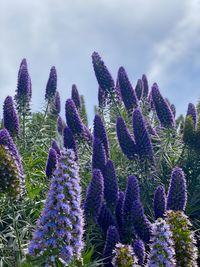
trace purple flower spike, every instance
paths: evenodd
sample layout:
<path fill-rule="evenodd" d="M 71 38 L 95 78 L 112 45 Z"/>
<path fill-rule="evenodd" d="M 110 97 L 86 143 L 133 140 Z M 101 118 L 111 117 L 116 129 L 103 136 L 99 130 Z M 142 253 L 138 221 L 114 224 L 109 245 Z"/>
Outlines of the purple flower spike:
<path fill-rule="evenodd" d="M 117 118 L 116 127 L 117 135 L 119 144 L 122 151 L 127 157 L 127 158 L 131 160 L 135 158 L 136 152 L 137 154 L 136 146 L 135 142 L 128 129 L 126 126 L 125 122 L 124 122 L 123 118 L 119 117 Z"/>
<path fill-rule="evenodd" d="M 140 266 L 144 266 L 143 265 L 145 261 L 145 257 L 146 255 L 145 250 L 145 246 L 142 240 L 138 239 L 139 240 L 135 240 L 133 245 L 133 249 L 135 254 L 138 259 L 138 263 Z"/>
<path fill-rule="evenodd" d="M 75 104 L 77 109 L 79 110 L 81 107 L 81 102 L 79 93 L 76 85 L 74 83 L 72 86 L 71 97 Z"/>
<path fill-rule="evenodd" d="M 143 94 L 143 93 L 144 87 L 143 89 L 144 85 L 143 87 L 143 81 L 140 79 L 138 79 L 135 89 L 135 92 L 138 99 L 139 100 L 142 98 Z"/>
<path fill-rule="evenodd" d="M 50 148 L 48 156 L 48 158 L 46 166 L 46 175 L 48 178 L 52 177 L 53 173 L 57 167 L 58 162 L 57 159 L 57 155 L 56 151 L 52 148 Z"/>
<path fill-rule="evenodd" d="M 13 100 L 11 96 L 7 96 L 4 102 L 3 111 L 3 119 L 4 127 L 8 130 L 12 137 L 19 136 L 20 129 L 19 124 L 19 120 L 14 104 Z"/>
<path fill-rule="evenodd" d="M 56 91 L 54 100 L 53 111 L 54 114 L 57 115 L 59 114 L 61 110 L 61 106 L 60 95 L 58 91 Z"/>
<path fill-rule="evenodd" d="M 72 99 L 68 99 L 66 102 L 65 107 L 65 114 L 68 127 L 72 130 L 73 134 L 77 134 L 79 135 L 84 134 L 84 127 L 81 119 L 77 109 L 73 100 Z"/>
<path fill-rule="evenodd" d="M 94 138 L 93 145 L 92 163 L 92 167 L 93 169 L 97 169 L 101 170 L 102 174 L 104 174 L 104 172 L 106 164 L 106 158 L 105 151 L 103 145 L 99 139 L 98 138 Z"/>
<path fill-rule="evenodd" d="M 74 154 L 72 150 L 64 150 L 61 152 L 60 161 L 58 167 L 53 176 L 50 182 L 50 188 L 40 218 L 38 219 L 35 232 L 29 246 L 29 254 L 34 257 L 37 256 L 41 256 L 45 254 L 45 258 L 49 266 L 53 266 L 55 262 L 62 260 L 63 266 L 69 266 L 72 261 L 80 258 L 84 244 L 82 240 L 83 236 L 83 228 L 84 224 L 83 219 L 83 211 L 81 208 L 81 196 L 80 177 L 78 171 L 79 169 L 77 164 L 74 160 Z"/>
<path fill-rule="evenodd" d="M 194 105 L 195 104 L 189 103 L 188 105 L 187 116 L 191 116 L 192 119 L 194 123 L 194 126 L 196 126 L 197 117 L 197 113 L 196 108 Z"/>
<path fill-rule="evenodd" d="M 120 67 L 118 73 L 118 78 L 121 95 L 123 101 L 126 108 L 128 112 L 132 112 L 133 108 L 137 107 L 138 106 L 138 102 L 137 97 L 129 80 L 125 70 L 123 67 Z"/>
<path fill-rule="evenodd" d="M 118 197 L 118 183 L 113 162 L 110 160 L 108 160 L 108 161 L 105 168 L 104 175 L 104 197 L 109 208 L 110 206 L 111 210 L 115 209 L 117 203 Z"/>
<path fill-rule="evenodd" d="M 51 101 L 54 97 L 56 93 L 57 87 L 57 75 L 56 68 L 53 66 L 50 70 L 49 78 L 47 83 L 46 88 L 45 99 L 49 101 Z"/>
<path fill-rule="evenodd" d="M 95 169 L 94 171 L 93 169 L 92 179 L 88 187 L 85 203 L 84 205 L 85 215 L 87 222 L 91 222 L 91 220 L 94 222 L 96 222 L 101 210 L 102 204 L 103 204 L 104 190 L 103 177 L 101 171 L 97 169 Z"/>
<path fill-rule="evenodd" d="M 114 81 L 110 73 L 105 65 L 103 61 L 97 52 L 95 52 L 92 54 L 92 58 L 93 66 L 98 83 L 102 90 L 103 89 L 105 91 L 113 91 L 113 90 L 115 86 Z"/>
<path fill-rule="evenodd" d="M 161 126 L 168 128 L 176 126 L 175 125 L 174 116 L 172 112 L 170 107 L 166 101 L 162 96 L 159 89 L 157 84 L 155 82 L 152 87 L 151 95 L 152 95 L 153 104 L 155 108 L 157 116 L 161 124 Z"/>
<path fill-rule="evenodd" d="M 169 210 L 180 211 L 184 211 L 186 207 L 187 199 L 187 195 L 186 182 L 185 175 L 181 168 L 177 167 L 175 167 L 172 171 L 172 173 L 169 188 L 167 198 L 167 209 Z"/>
<path fill-rule="evenodd" d="M 62 119 L 61 116 L 58 116 L 57 121 L 57 129 L 59 134 L 62 135 L 63 135 L 64 125 L 65 124 Z"/>
<path fill-rule="evenodd" d="M 101 209 L 98 219 L 98 223 L 101 228 L 106 235 L 106 233 L 109 227 L 109 226 L 113 225 L 112 226 L 116 225 L 115 219 L 114 218 L 110 210 L 106 205 L 107 204 L 103 204 L 101 208 Z"/>
<path fill-rule="evenodd" d="M 67 149 L 72 149 L 74 151 L 75 155 L 75 158 L 77 161 L 78 157 L 78 151 L 76 141 L 70 128 L 66 126 L 64 129 L 63 134 L 64 147 Z"/>
<path fill-rule="evenodd" d="M 153 149 L 150 136 L 147 130 L 142 114 L 140 109 L 138 107 L 133 113 L 133 129 L 138 153 L 141 159 L 149 159 L 153 164 L 154 160 Z"/>
<path fill-rule="evenodd" d="M 98 92 L 98 100 L 99 108 L 103 108 L 105 106 L 106 102 L 106 93 L 103 89 L 99 87 Z"/>
<path fill-rule="evenodd" d="M 53 139 L 51 147 L 55 150 L 58 156 L 61 154 L 60 148 L 59 147 L 56 141 L 54 140 Z"/>
<path fill-rule="evenodd" d="M 170 107 L 172 112 L 174 116 L 175 119 L 176 115 L 176 108 L 174 104 L 170 104 L 172 105 Z"/>
<path fill-rule="evenodd" d="M 166 197 L 165 190 L 164 186 L 161 186 L 161 185 L 157 187 L 154 194 L 154 209 L 155 219 L 162 218 L 164 218 L 164 214 L 166 210 Z"/>
<path fill-rule="evenodd" d="M 113 251 L 115 247 L 115 246 L 120 240 L 119 234 L 116 227 L 114 226 L 110 226 L 107 231 L 106 241 L 103 253 L 104 263 L 104 267 L 111 267 L 113 266 L 111 262 L 112 262 Z"/>
<path fill-rule="evenodd" d="M 110 155 L 109 150 L 109 146 L 108 139 L 105 127 L 101 118 L 99 115 L 95 115 L 94 122 L 94 128 L 93 132 L 94 138 L 98 138 L 102 143 L 104 147 L 107 158 L 108 159 Z"/>
<path fill-rule="evenodd" d="M 139 238 L 143 240 L 144 242 L 149 243 L 152 233 L 152 226 L 151 224 L 145 215 L 143 207 L 140 201 L 141 200 L 134 200 L 132 206 L 132 218 L 135 231 L 139 237 Z"/>
<path fill-rule="evenodd" d="M 149 89 L 148 81 L 146 75 L 144 74 L 142 75 L 143 87 L 143 97 L 146 98 L 148 97 Z"/>
<path fill-rule="evenodd" d="M 124 198 L 124 194 L 121 190 L 121 192 L 119 192 L 119 195 L 116 207 L 115 214 L 118 228 L 120 232 L 120 235 L 122 230 L 123 224 L 123 212 Z"/>

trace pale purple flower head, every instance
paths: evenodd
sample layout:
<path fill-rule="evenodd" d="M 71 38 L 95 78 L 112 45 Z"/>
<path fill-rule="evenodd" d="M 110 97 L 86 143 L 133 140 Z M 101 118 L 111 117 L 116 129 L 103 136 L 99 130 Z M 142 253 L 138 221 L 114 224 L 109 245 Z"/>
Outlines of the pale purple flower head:
<path fill-rule="evenodd" d="M 48 159 L 46 165 L 46 175 L 48 178 L 52 177 L 53 173 L 57 167 L 58 162 L 57 158 L 57 154 L 56 151 L 52 148 L 50 148 L 48 155 Z"/>
<path fill-rule="evenodd" d="M 110 73 L 105 65 L 103 61 L 97 52 L 95 52 L 92 54 L 92 58 L 93 66 L 98 83 L 102 90 L 103 89 L 105 91 L 113 91 L 115 86 L 114 81 Z"/>
<path fill-rule="evenodd" d="M 118 117 L 117 119 L 116 126 L 117 135 L 119 144 L 122 151 L 127 157 L 127 158 L 131 160 L 134 159 L 137 152 L 137 150 L 136 146 L 135 141 L 131 135 L 122 117 Z"/>
<path fill-rule="evenodd" d="M 20 130 L 18 114 L 17 114 L 13 100 L 11 96 L 7 96 L 4 102 L 3 111 L 3 121 L 4 127 L 8 130 L 12 137 L 19 136 Z"/>
<path fill-rule="evenodd" d="M 120 67 L 118 73 L 118 78 L 121 95 L 123 101 L 126 108 L 128 112 L 132 112 L 133 108 L 137 107 L 138 106 L 138 102 L 137 97 L 133 88 L 129 80 L 126 72 L 124 68 L 122 67 Z"/>
<path fill-rule="evenodd" d="M 164 216 L 166 209 L 166 197 L 165 190 L 164 186 L 161 185 L 157 187 L 154 194 L 154 211 L 155 219 L 162 218 L 164 218 Z"/>
<path fill-rule="evenodd" d="M 167 198 L 167 209 L 169 210 L 180 211 L 184 211 L 186 207 L 187 201 L 187 189 L 185 175 L 182 169 L 178 167 L 175 167 L 172 171 L 170 183 Z"/>
<path fill-rule="evenodd" d="M 80 109 L 81 107 L 81 102 L 79 93 L 76 85 L 74 84 L 73 83 L 71 93 L 71 97 L 75 104 L 77 109 Z"/>
<path fill-rule="evenodd" d="M 46 87 L 45 99 L 49 101 L 51 101 L 54 97 L 56 93 L 57 87 L 57 75 L 56 68 L 53 66 L 50 70 L 50 72 Z"/>

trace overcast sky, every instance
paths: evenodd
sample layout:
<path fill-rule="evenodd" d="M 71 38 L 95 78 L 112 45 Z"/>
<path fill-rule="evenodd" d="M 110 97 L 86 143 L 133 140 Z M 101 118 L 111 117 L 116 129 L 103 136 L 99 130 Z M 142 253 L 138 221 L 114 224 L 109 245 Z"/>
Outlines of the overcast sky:
<path fill-rule="evenodd" d="M 0 0 L 0 106 L 7 95 L 14 95 L 18 70 L 20 62 L 24 57 L 27 59 L 33 86 L 33 93 L 32 106 L 33 110 L 39 110 L 44 104 L 45 89 L 50 67 L 55 65 L 58 73 L 58 89 L 61 95 L 64 109 L 64 101 L 70 96 L 71 84 L 76 83 L 81 94 L 85 95 L 88 113 L 91 121 L 93 116 L 93 106 L 97 101 L 97 84 L 91 62 L 91 55 L 93 51 L 99 52 L 115 79 L 119 66 L 124 66 L 128 73 L 130 79 L 134 85 L 144 72 L 149 79 L 150 86 L 155 80 L 159 85 L 164 96 L 168 97 L 170 101 L 176 105 L 178 113 L 186 113 L 188 102 L 196 103 L 200 95 L 200 0 L 172 0 L 168 1 L 162 0 L 39 0 L 30 1 L 26 0 Z"/>

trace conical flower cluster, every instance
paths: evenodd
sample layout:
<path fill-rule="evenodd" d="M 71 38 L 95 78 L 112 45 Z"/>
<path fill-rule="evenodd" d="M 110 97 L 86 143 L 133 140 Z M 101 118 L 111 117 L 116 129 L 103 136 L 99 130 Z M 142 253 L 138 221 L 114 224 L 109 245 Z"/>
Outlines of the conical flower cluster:
<path fill-rule="evenodd" d="M 154 196 L 154 209 L 155 219 L 162 218 L 163 218 L 166 210 L 166 197 L 165 190 L 164 186 L 158 186 L 155 191 Z"/>
<path fill-rule="evenodd" d="M 58 164 L 58 167 L 54 173 L 52 178 L 49 192 L 41 216 L 38 221 L 33 237 L 29 246 L 29 254 L 33 256 L 40 255 L 45 255 L 48 263 L 50 264 L 60 258 L 66 266 L 73 260 L 81 257 L 81 252 L 84 245 L 82 240 L 83 234 L 83 213 L 81 207 L 81 199 L 80 178 L 78 172 L 78 167 L 76 162 L 74 159 L 74 152 L 71 150 L 66 150 L 62 150 L 60 160 Z"/>
<path fill-rule="evenodd" d="M 81 101 L 79 93 L 76 85 L 74 84 L 73 83 L 71 93 L 71 97 L 75 104 L 77 109 L 79 110 L 81 107 Z"/>
<path fill-rule="evenodd" d="M 57 75 L 56 68 L 53 66 L 50 70 L 50 72 L 46 87 L 45 99 L 49 101 L 50 103 L 54 98 L 56 93 L 57 87 Z"/>

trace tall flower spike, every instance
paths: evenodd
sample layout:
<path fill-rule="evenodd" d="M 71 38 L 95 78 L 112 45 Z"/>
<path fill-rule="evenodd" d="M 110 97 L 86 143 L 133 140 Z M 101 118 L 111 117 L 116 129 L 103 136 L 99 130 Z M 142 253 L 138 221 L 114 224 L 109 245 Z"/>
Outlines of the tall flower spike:
<path fill-rule="evenodd" d="M 116 224 L 116 222 L 110 210 L 106 205 L 107 204 L 103 204 L 101 208 L 101 209 L 98 219 L 98 223 L 101 228 L 106 235 L 106 233 L 108 229 L 110 225 L 115 226 Z"/>
<path fill-rule="evenodd" d="M 74 84 L 73 83 L 71 93 L 71 97 L 75 104 L 77 109 L 79 110 L 81 107 L 81 102 L 78 90 L 76 85 Z"/>
<path fill-rule="evenodd" d="M 144 74 L 142 75 L 143 87 L 143 97 L 146 98 L 148 97 L 149 89 L 148 81 L 146 75 Z"/>
<path fill-rule="evenodd" d="M 106 164 L 106 158 L 105 151 L 103 145 L 99 139 L 98 138 L 94 138 L 93 145 L 92 163 L 92 168 L 95 169 L 100 169 L 102 173 L 103 175 L 104 173 L 104 172 Z"/>
<path fill-rule="evenodd" d="M 19 120 L 14 104 L 13 100 L 11 96 L 7 96 L 4 102 L 3 111 L 3 119 L 4 127 L 8 130 L 12 137 L 19 136 L 20 129 L 19 124 Z"/>
<path fill-rule="evenodd" d="M 187 202 L 187 195 L 186 182 L 185 175 L 181 168 L 177 167 L 175 167 L 172 171 L 172 173 L 169 188 L 167 198 L 167 209 L 170 210 L 179 211 L 177 210 L 183 211 L 185 210 Z"/>
<path fill-rule="evenodd" d="M 149 243 L 152 233 L 152 226 L 150 222 L 147 218 L 145 214 L 144 215 L 144 210 L 140 200 L 136 200 L 133 202 L 132 209 L 132 218 L 135 231 L 141 240 L 142 239 L 145 243 Z"/>
<path fill-rule="evenodd" d="M 59 114 L 61 110 L 61 106 L 60 95 L 58 91 L 56 91 L 55 94 L 53 106 L 53 114 L 58 115 L 59 115 Z"/>
<path fill-rule="evenodd" d="M 198 255 L 198 251 L 196 245 L 196 241 L 194 237 L 194 233 L 190 230 L 191 226 L 191 224 L 188 218 L 183 212 L 179 211 L 176 212 L 172 211 L 167 211 L 166 214 L 166 221 L 170 227 L 171 232 L 172 232 L 174 244 L 175 245 L 176 261 L 176 266 L 185 267 L 196 267 L 198 266 L 197 261 Z"/>
<path fill-rule="evenodd" d="M 109 146 L 108 139 L 105 127 L 103 122 L 100 116 L 99 115 L 95 115 L 94 122 L 93 132 L 94 138 L 98 138 L 102 143 L 104 147 L 107 158 L 108 159 L 110 155 L 109 150 Z"/>
<path fill-rule="evenodd" d="M 197 118 L 197 114 L 196 107 L 195 108 L 194 104 L 190 103 L 189 102 L 187 112 L 187 116 L 191 116 L 192 119 L 194 124 L 194 127 L 196 127 Z"/>
<path fill-rule="evenodd" d="M 146 255 L 145 250 L 145 246 L 142 240 L 138 239 L 134 241 L 133 245 L 133 249 L 135 254 L 138 259 L 138 262 L 139 266 L 143 266 L 143 263 L 144 265 Z"/>
<path fill-rule="evenodd" d="M 77 134 L 80 135 L 84 133 L 84 127 L 81 119 L 74 102 L 72 99 L 68 99 L 66 102 L 65 107 L 65 112 L 66 120 L 68 127 L 72 130 L 73 134 Z"/>
<path fill-rule="evenodd" d="M 152 91 L 151 92 L 152 96 L 153 104 L 155 108 L 157 116 L 161 124 L 161 126 L 168 128 L 176 126 L 175 125 L 174 116 L 172 112 L 170 107 L 166 101 L 162 96 L 159 89 L 157 84 L 155 82 L 152 87 Z"/>
<path fill-rule="evenodd" d="M 105 167 L 104 178 L 104 197 L 109 208 L 111 208 L 111 210 L 114 210 L 116 206 L 118 198 L 118 183 L 115 171 L 115 167 L 112 161 L 110 160 L 109 159 Z"/>
<path fill-rule="evenodd" d="M 172 112 L 174 116 L 175 119 L 176 115 L 176 108 L 174 104 L 170 104 L 172 105 L 170 107 Z"/>
<path fill-rule="evenodd" d="M 88 187 L 84 208 L 86 220 L 88 223 L 92 221 L 95 222 L 96 222 L 101 210 L 102 204 L 103 204 L 104 190 L 103 177 L 101 171 L 97 169 L 95 169 L 94 171 L 93 169 L 92 179 Z"/>
<path fill-rule="evenodd" d="M 94 71 L 99 85 L 103 90 L 108 92 L 113 90 L 115 86 L 114 81 L 110 73 L 105 65 L 103 61 L 97 52 L 94 52 L 92 55 L 92 59 Z"/>
<path fill-rule="evenodd" d="M 122 67 L 120 67 L 118 73 L 118 78 L 121 95 L 123 101 L 126 108 L 128 112 L 132 112 L 133 108 L 137 107 L 138 106 L 138 102 L 137 97 L 133 88 L 129 80 L 126 72 L 124 68 Z"/>
<path fill-rule="evenodd" d="M 120 243 L 117 243 L 113 252 L 112 266 L 117 267 L 138 267 L 138 260 L 133 251 L 133 248 L 129 245 L 124 245 Z"/>
<path fill-rule="evenodd" d="M 46 166 L 46 175 L 48 178 L 52 177 L 53 173 L 54 172 L 56 168 L 58 163 L 57 159 L 57 155 L 56 151 L 52 148 L 50 148 L 48 156 L 48 158 Z"/>
<path fill-rule="evenodd" d="M 103 108 L 105 106 L 106 102 L 106 93 L 100 86 L 98 89 L 98 102 L 99 108 Z"/>
<path fill-rule="evenodd" d="M 119 196 L 118 201 L 116 207 L 115 213 L 117 225 L 119 230 L 121 236 L 121 234 L 123 226 L 123 212 L 124 198 L 124 194 L 121 190 L 121 192 L 119 192 Z"/>
<path fill-rule="evenodd" d="M 56 93 L 57 85 L 57 75 L 56 68 L 53 66 L 50 70 L 50 72 L 48 80 L 46 87 L 45 99 L 49 101 L 52 101 Z"/>
<path fill-rule="evenodd" d="M 136 152 L 137 154 L 136 146 L 135 142 L 128 129 L 126 126 L 125 122 L 124 122 L 123 118 L 119 117 L 117 118 L 116 127 L 117 135 L 119 144 L 122 151 L 127 157 L 127 158 L 131 160 L 135 158 Z"/>
<path fill-rule="evenodd" d="M 144 159 L 148 159 L 152 162 L 154 162 L 154 158 L 152 145 L 150 136 L 146 128 L 146 126 L 140 109 L 138 107 L 133 113 L 133 130 L 135 138 L 137 148 L 140 158 Z"/>
<path fill-rule="evenodd" d="M 61 117 L 62 116 L 58 116 L 57 121 L 57 129 L 59 134 L 62 135 L 63 135 L 64 123 Z"/>
<path fill-rule="evenodd" d="M 60 149 L 55 139 L 54 141 L 53 139 L 51 147 L 55 150 L 58 156 L 59 157 L 61 153 Z"/>
<path fill-rule="evenodd" d="M 174 245 L 172 237 L 172 233 L 169 226 L 163 219 L 159 218 L 153 225 L 153 234 L 151 240 L 150 250 L 149 259 L 147 265 L 147 267 L 163 266 L 170 267 L 175 267 L 180 265 L 176 265 L 175 254 Z"/>
<path fill-rule="evenodd" d="M 166 197 L 165 190 L 164 186 L 161 186 L 161 185 L 157 187 L 154 194 L 154 211 L 155 219 L 162 218 L 164 218 L 164 214 L 166 210 Z"/>
<path fill-rule="evenodd" d="M 143 85 L 143 81 L 140 79 L 138 79 L 135 89 L 135 92 L 138 99 L 139 100 L 142 98 L 143 94 L 144 86 Z"/>
<path fill-rule="evenodd" d="M 52 177 L 50 187 L 41 216 L 37 223 L 35 232 L 29 246 L 29 254 L 33 256 L 41 255 L 45 254 L 45 258 L 47 259 L 47 265 L 52 266 L 53 262 L 59 258 L 64 262 L 64 266 L 68 266 L 72 261 L 81 257 L 81 253 L 84 245 L 82 240 L 83 234 L 83 212 L 81 208 L 81 193 L 79 171 L 77 163 L 74 160 L 74 154 L 72 150 L 63 150 L 61 153 L 60 161 L 57 169 Z"/>
<path fill-rule="evenodd" d="M 63 134 L 63 139 L 64 147 L 67 149 L 72 149 L 74 151 L 75 155 L 75 158 L 77 161 L 78 157 L 78 151 L 76 141 L 70 128 L 66 126 L 64 129 Z"/>
<path fill-rule="evenodd" d="M 113 266 L 112 263 L 113 249 L 114 251 L 115 246 L 120 240 L 119 234 L 116 227 L 114 226 L 110 226 L 107 231 L 106 242 L 104 248 L 103 254 L 104 262 L 104 267 L 111 267 Z"/>

